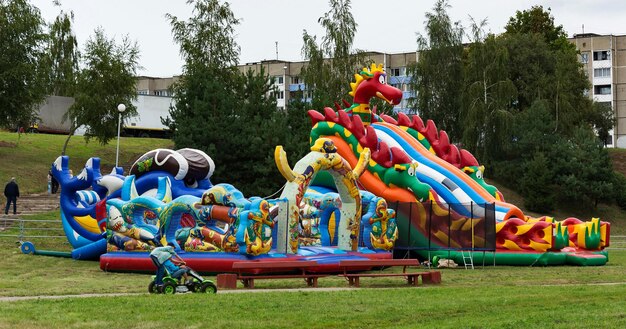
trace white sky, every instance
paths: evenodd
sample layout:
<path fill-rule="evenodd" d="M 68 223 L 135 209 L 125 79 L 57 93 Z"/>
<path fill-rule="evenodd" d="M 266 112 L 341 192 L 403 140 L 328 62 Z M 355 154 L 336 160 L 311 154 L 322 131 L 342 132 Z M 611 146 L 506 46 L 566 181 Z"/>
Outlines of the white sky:
<path fill-rule="evenodd" d="M 165 18 L 166 12 L 187 20 L 193 8 L 183 0 L 60 0 L 65 11 L 71 10 L 75 13 L 74 29 L 81 49 L 96 27 L 101 26 L 109 38 L 115 36 L 118 41 L 124 34 L 138 42 L 141 53 L 141 75 L 165 77 L 181 73 L 182 60 L 179 55 L 179 48 L 173 41 L 169 24 Z M 240 64 L 276 58 L 275 42 L 278 42 L 279 59 L 284 60 L 301 61 L 302 33 L 304 29 L 320 39 L 324 33 L 317 21 L 329 8 L 328 0 L 229 0 L 235 17 L 242 19 L 242 23 L 236 27 L 236 40 L 241 47 Z M 469 15 L 478 20 L 488 18 L 488 29 L 496 33 L 502 32 L 507 21 L 518 10 L 525 10 L 536 4 L 551 8 L 557 25 L 562 25 L 569 36 L 582 32 L 582 24 L 586 32 L 602 34 L 626 34 L 626 0 L 550 0 L 546 1 L 504 0 L 449 0 L 451 7 L 448 12 L 453 21 L 460 21 L 464 27 L 469 26 Z M 431 12 L 435 0 L 352 0 L 352 12 L 358 26 L 354 47 L 359 49 L 395 53 L 416 50 L 416 33 L 424 31 L 425 12 Z M 54 6 L 52 0 L 33 0 L 32 3 L 40 9 L 45 20 L 51 23 L 59 12 L 59 8 Z"/>

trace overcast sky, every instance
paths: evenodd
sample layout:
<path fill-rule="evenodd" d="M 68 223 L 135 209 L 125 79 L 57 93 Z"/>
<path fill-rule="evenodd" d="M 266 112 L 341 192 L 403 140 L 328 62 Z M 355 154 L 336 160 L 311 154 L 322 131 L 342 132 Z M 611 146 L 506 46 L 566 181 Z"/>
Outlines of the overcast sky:
<path fill-rule="evenodd" d="M 101 26 L 109 37 L 115 37 L 119 41 L 124 34 L 138 42 L 141 53 L 141 75 L 164 77 L 180 74 L 182 63 L 178 47 L 172 40 L 170 25 L 165 18 L 166 12 L 185 20 L 191 15 L 192 7 L 182 0 L 61 0 L 62 8 L 75 14 L 74 29 L 81 49 L 96 27 Z M 236 17 L 242 19 L 242 23 L 236 27 L 236 40 L 241 47 L 240 64 L 276 58 L 276 42 L 278 42 L 278 57 L 282 60 L 301 61 L 302 35 L 303 29 L 321 38 L 324 32 L 317 21 L 329 9 L 328 0 L 230 0 L 231 7 Z M 562 25 L 569 36 L 583 31 L 601 34 L 626 34 L 626 0 L 561 0 L 539 1 L 511 0 L 450 0 L 449 14 L 454 21 L 461 21 L 463 26 L 469 26 L 469 15 L 478 20 L 487 18 L 489 31 L 501 33 L 507 21 L 518 10 L 528 9 L 536 4 L 551 8 L 557 24 Z M 354 47 L 359 49 L 392 53 L 414 51 L 416 47 L 416 33 L 424 33 L 425 12 L 431 12 L 435 0 L 352 0 L 352 12 L 358 26 Z M 45 20 L 51 23 L 59 12 L 61 8 L 53 6 L 53 0 L 35 0 L 31 2 L 40 9 Z"/>

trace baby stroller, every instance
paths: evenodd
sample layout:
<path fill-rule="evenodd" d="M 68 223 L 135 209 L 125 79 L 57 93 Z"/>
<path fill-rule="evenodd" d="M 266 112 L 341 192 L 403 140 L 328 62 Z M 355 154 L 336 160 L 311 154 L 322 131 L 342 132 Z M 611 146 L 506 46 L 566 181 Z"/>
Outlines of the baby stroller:
<path fill-rule="evenodd" d="M 152 280 L 148 287 L 148 291 L 151 293 L 175 294 L 177 292 L 185 292 L 189 291 L 192 292 L 213 293 L 217 293 L 217 288 L 212 280 L 205 279 L 199 274 L 188 266 L 186 272 L 191 278 L 190 282 L 185 282 L 182 278 L 182 273 L 178 273 L 178 275 L 174 276 L 165 268 L 165 274 L 163 278 L 163 285 L 156 285 L 156 275 L 152 276 Z M 156 266 L 161 266 L 153 259 L 152 259 Z M 181 264 L 186 265 L 183 261 Z"/>

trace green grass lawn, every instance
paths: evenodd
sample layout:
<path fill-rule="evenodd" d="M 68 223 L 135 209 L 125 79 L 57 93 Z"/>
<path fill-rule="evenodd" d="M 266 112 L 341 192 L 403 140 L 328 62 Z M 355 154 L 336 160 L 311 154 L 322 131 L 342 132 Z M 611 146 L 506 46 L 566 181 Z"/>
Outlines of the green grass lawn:
<path fill-rule="evenodd" d="M 609 264 L 598 267 L 526 267 L 492 266 L 478 267 L 474 270 L 456 269 L 442 269 L 442 284 L 438 286 L 407 287 L 401 278 L 365 278 L 360 281 L 363 288 L 337 291 L 319 291 L 311 290 L 296 292 L 271 291 L 278 288 L 302 288 L 306 285 L 300 280 L 260 280 L 255 283 L 257 289 L 267 288 L 269 292 L 208 295 L 203 294 L 147 295 L 147 286 L 151 279 L 149 274 L 113 273 L 100 271 L 98 262 L 21 254 L 13 238 L 0 238 L 0 297 L 54 295 L 132 293 L 137 295 L 123 296 L 72 298 L 56 300 L 46 299 L 0 302 L 0 328 L 171 328 L 181 326 L 188 328 L 295 328 L 372 328 L 381 326 L 395 328 L 535 328 L 614 328 L 626 326 L 626 309 L 622 306 L 626 295 L 626 250 L 609 251 Z M 34 242 L 39 249 L 70 250 L 64 239 L 41 239 Z M 332 276 L 319 279 L 320 287 L 348 287 L 344 279 Z M 54 218 L 50 212 L 41 218 Z"/>
<path fill-rule="evenodd" d="M 37 134 L 20 134 L 0 131 L 0 181 L 3 185 L 13 176 L 17 178 L 21 194 L 44 192 L 47 188 L 47 174 L 53 161 L 61 154 L 66 135 Z M 66 153 L 70 158 L 70 166 L 76 175 L 82 170 L 87 159 L 91 157 L 100 157 L 102 172 L 109 173 L 115 164 L 116 148 L 116 139 L 112 140 L 108 145 L 100 145 L 95 139 L 87 144 L 82 136 L 72 136 Z M 170 140 L 146 138 L 131 138 L 121 137 L 120 142 L 120 155 L 119 164 L 129 167 L 141 154 L 156 148 L 172 148 L 174 143 Z"/>
<path fill-rule="evenodd" d="M 208 295 L 202 294 L 150 295 L 145 292 L 151 276 L 144 274 L 107 273 L 100 271 L 96 262 L 20 254 L 14 244 L 2 241 L 0 245 L 0 296 L 24 296 L 104 293 L 140 293 L 132 296 L 73 298 L 56 300 L 42 299 L 8 302 L 0 302 L 0 328 L 170 328 L 182 326 L 188 328 L 372 328 L 379 327 L 402 328 L 535 328 L 616 328 L 626 326 L 626 310 L 623 306 L 626 289 L 626 251 L 610 251 L 610 263 L 601 267 L 479 267 L 475 270 L 455 269 L 442 269 L 443 284 L 436 286 L 406 287 L 400 278 L 374 278 L 361 280 L 363 288 L 338 291 L 305 291 L 295 292 L 273 291 L 267 292 Z M 298 280 L 261 280 L 256 283 L 257 288 L 297 288 L 305 285 Z M 319 280 L 321 287 L 347 287 L 345 280 L 337 277 L 326 277 Z"/>

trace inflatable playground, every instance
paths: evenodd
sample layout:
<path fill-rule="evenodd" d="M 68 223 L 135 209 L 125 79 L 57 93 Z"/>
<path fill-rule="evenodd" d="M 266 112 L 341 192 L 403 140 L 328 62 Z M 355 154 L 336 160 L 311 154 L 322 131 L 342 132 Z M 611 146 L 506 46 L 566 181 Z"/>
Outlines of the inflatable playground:
<path fill-rule="evenodd" d="M 451 143 L 445 131 L 438 131 L 433 121 L 423 122 L 418 115 L 378 116 L 368 103 L 374 96 L 395 105 L 401 101 L 402 91 L 387 84 L 382 65 L 373 65 L 360 71 L 351 84 L 353 103 L 308 113 L 312 122 L 310 137 L 310 153 L 292 165 L 280 145 L 273 150 L 278 172 L 287 180 L 279 198 L 271 199 L 245 196 L 233 185 L 210 183 L 215 165 L 209 155 L 196 149 L 152 150 L 138 158 L 126 175 L 119 166 L 109 174 L 101 174 L 99 158 L 90 158 L 79 175 L 72 176 L 67 155 L 57 158 L 51 169 L 61 186 L 61 219 L 75 259 L 99 260 L 102 271 L 154 271 L 149 253 L 154 247 L 172 245 L 191 268 L 204 273 L 233 272 L 233 262 L 296 261 L 315 260 L 319 266 L 311 271 L 336 272 L 340 260 L 389 259 L 400 252 L 424 260 L 447 258 L 462 264 L 469 256 L 473 261 L 507 265 L 604 265 L 608 260 L 610 224 L 595 218 L 587 222 L 574 218 L 557 221 L 550 217 L 533 218 L 526 215 L 483 179 L 484 167 L 467 151 Z"/>

